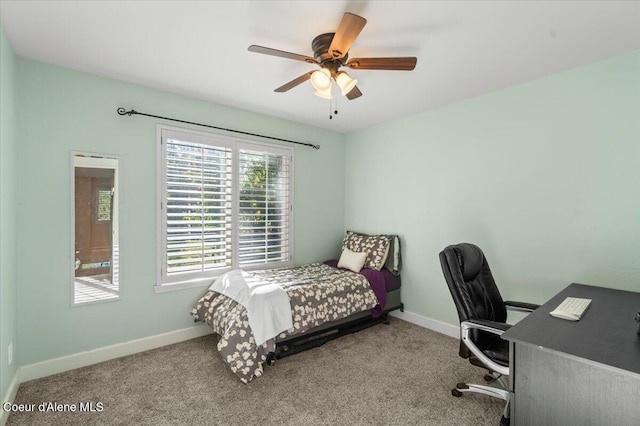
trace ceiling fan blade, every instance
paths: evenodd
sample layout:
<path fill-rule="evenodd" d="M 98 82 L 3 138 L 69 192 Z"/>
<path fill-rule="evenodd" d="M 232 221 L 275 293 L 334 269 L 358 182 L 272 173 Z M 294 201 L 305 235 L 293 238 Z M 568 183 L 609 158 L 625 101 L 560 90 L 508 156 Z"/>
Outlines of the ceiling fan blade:
<path fill-rule="evenodd" d="M 353 100 L 361 96 L 362 96 L 362 92 L 359 90 L 357 86 L 355 86 L 346 96 L 349 100 Z"/>
<path fill-rule="evenodd" d="M 349 60 L 345 65 L 352 69 L 379 70 L 402 70 L 409 71 L 415 68 L 417 61 L 417 57 L 386 57 L 384 58 L 354 58 Z"/>
<path fill-rule="evenodd" d="M 335 33 L 329 48 L 329 54 L 335 59 L 343 58 L 347 54 L 353 43 L 367 22 L 365 18 L 347 12 L 344 15 Z"/>
<path fill-rule="evenodd" d="M 310 79 L 310 77 L 313 72 L 308 72 L 293 80 L 274 90 L 276 92 L 285 92 Z"/>
<path fill-rule="evenodd" d="M 319 62 L 314 58 L 307 56 L 293 53 L 270 48 L 256 45 L 252 45 L 247 49 L 251 52 L 264 54 L 274 56 L 297 60 L 303 61 L 309 63 L 319 64 Z"/>

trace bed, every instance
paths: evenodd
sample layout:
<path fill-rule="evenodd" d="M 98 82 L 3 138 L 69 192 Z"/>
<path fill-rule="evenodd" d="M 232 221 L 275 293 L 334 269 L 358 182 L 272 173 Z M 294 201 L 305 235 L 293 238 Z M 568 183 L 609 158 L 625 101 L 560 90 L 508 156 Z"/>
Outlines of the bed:
<path fill-rule="evenodd" d="M 403 307 L 400 297 L 400 239 L 395 235 L 369 235 L 348 231 L 344 238 L 340 259 L 294 267 L 242 272 L 247 281 L 258 282 L 262 285 L 275 286 L 288 296 L 287 312 L 290 310 L 290 327 L 264 341 L 263 333 L 256 330 L 257 342 L 253 332 L 246 302 L 238 303 L 239 297 L 222 294 L 219 287 L 214 287 L 220 276 L 190 312 L 194 320 L 207 323 L 219 337 L 217 348 L 223 360 L 244 384 L 263 374 L 265 364 L 272 364 L 275 360 L 322 344 L 330 340 L 388 320 L 387 313 Z"/>

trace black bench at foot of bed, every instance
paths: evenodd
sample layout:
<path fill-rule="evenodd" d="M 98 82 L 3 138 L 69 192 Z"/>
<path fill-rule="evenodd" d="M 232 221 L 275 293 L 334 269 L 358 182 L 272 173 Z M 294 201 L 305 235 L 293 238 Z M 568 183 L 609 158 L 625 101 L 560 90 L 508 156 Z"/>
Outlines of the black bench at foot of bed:
<path fill-rule="evenodd" d="M 267 356 L 266 365 L 274 365 L 276 360 L 290 356 L 322 345 L 331 340 L 366 329 L 374 325 L 382 323 L 389 324 L 389 320 L 388 313 L 397 310 L 404 312 L 404 306 L 400 299 L 400 289 L 387 293 L 387 307 L 381 316 L 373 318 L 369 311 L 356 314 L 338 321 L 330 322 L 315 328 L 301 335 L 291 337 L 281 341 L 276 341 L 276 347 L 274 352 L 270 352 Z"/>

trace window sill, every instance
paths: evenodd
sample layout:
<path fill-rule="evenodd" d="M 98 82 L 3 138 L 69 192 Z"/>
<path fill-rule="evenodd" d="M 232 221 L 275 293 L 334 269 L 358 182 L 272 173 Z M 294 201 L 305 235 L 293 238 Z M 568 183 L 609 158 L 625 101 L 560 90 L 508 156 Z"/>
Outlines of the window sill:
<path fill-rule="evenodd" d="M 161 284 L 157 284 L 153 287 L 156 294 L 176 291 L 185 289 L 206 287 L 210 286 L 213 281 L 216 277 L 212 278 L 207 278 L 181 282 Z"/>
<path fill-rule="evenodd" d="M 155 285 L 154 290 L 156 294 L 169 292 L 193 288 L 209 287 L 217 277 L 232 270 L 232 268 L 218 270 L 213 276 L 183 281 L 179 281 Z M 270 269 L 289 267 L 293 267 L 293 262 L 289 261 L 290 262 L 285 262 L 266 264 L 260 264 L 248 266 L 243 266 L 242 270 L 248 271 Z"/>

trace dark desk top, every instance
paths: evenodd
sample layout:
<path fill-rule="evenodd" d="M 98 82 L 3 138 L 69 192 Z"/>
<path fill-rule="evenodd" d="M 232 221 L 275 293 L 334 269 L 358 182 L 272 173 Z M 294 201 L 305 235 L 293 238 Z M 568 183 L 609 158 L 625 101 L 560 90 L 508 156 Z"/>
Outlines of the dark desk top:
<path fill-rule="evenodd" d="M 640 336 L 636 332 L 638 324 L 633 318 L 640 309 L 640 293 L 597 287 L 574 283 L 570 285 L 528 316 L 512 327 L 502 335 L 503 339 L 529 345 L 539 346 L 551 350 L 557 351 L 625 370 L 640 374 Z M 556 318 L 549 315 L 566 297 L 588 298 L 593 300 L 578 322 Z"/>

